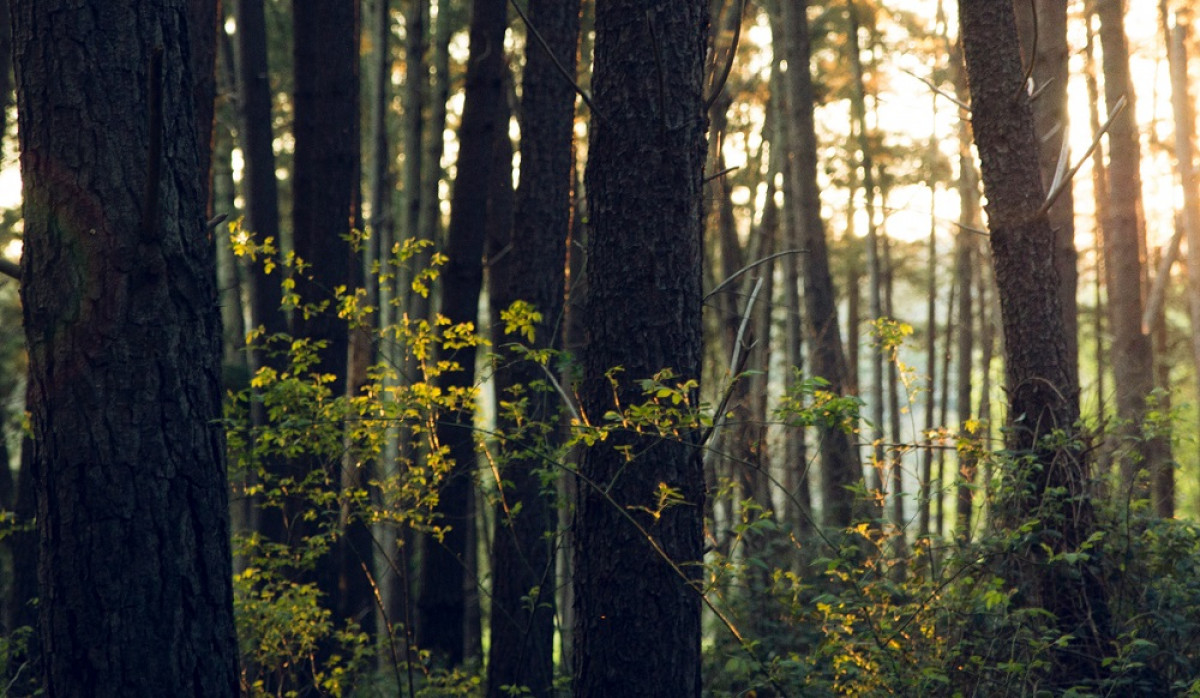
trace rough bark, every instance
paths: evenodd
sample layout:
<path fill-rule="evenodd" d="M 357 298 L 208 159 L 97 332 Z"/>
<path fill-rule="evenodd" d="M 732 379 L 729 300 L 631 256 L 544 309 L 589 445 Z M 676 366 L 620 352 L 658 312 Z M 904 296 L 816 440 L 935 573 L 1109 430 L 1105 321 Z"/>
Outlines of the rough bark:
<path fill-rule="evenodd" d="M 1026 69 L 1032 81 L 1032 89 L 1039 95 L 1032 101 L 1035 127 L 1039 140 L 1039 163 L 1043 185 L 1048 192 L 1058 166 L 1069 124 L 1067 97 L 1070 49 L 1067 38 L 1067 4 L 1061 0 L 1013 0 L 1021 42 L 1023 59 L 1027 67 L 1032 60 L 1032 70 Z M 1068 184 L 1048 211 L 1048 217 L 1055 234 L 1054 263 L 1059 275 L 1059 299 L 1066 335 L 1068 361 L 1074 383 L 1078 383 L 1078 368 L 1077 253 L 1074 240 L 1074 218 L 1073 187 Z M 1036 55 L 1030 55 L 1036 44 Z"/>
<path fill-rule="evenodd" d="M 817 154 L 814 118 L 814 97 L 810 64 L 810 41 L 806 14 L 808 2 L 784 2 L 782 6 L 789 68 L 784 76 L 788 97 L 788 155 L 791 179 L 785 183 L 788 209 L 800 233 L 800 247 L 805 250 L 803 282 L 804 296 L 810 340 L 809 349 L 812 374 L 829 382 L 828 390 L 838 395 L 847 393 L 847 371 L 840 334 L 824 224 L 820 214 L 820 198 L 816 180 Z M 854 513 L 854 496 L 851 488 L 861 481 L 862 473 L 848 435 L 835 425 L 818 426 L 824 524 L 831 527 L 844 528 L 851 524 Z"/>
<path fill-rule="evenodd" d="M 559 406 L 559 395 L 532 387 L 546 380 L 537 363 L 503 354 L 495 375 L 498 400 L 527 400 L 523 419 L 508 418 L 498 409 L 498 430 L 510 434 L 502 451 L 503 500 L 497 510 L 492 552 L 491 637 L 486 690 L 488 696 L 504 696 L 503 686 L 527 686 L 534 696 L 552 696 L 555 581 L 554 531 L 557 524 L 553 485 L 547 489 L 541 470 L 550 465 L 533 454 L 551 449 Z M 528 41 L 522 83 L 521 169 L 511 235 L 490 268 L 490 298 L 494 321 L 494 347 L 523 339 L 504 335 L 495 315 L 520 299 L 533 305 L 542 318 L 535 326 L 533 348 L 560 348 L 567 247 L 572 213 L 574 89 L 554 67 L 554 60 L 571 72 L 576 64 L 580 15 L 579 1 L 533 0 L 526 11 L 554 55 L 535 42 Z"/>
<path fill-rule="evenodd" d="M 190 6 L 180 0 L 160 3 L 16 1 L 13 10 L 25 224 L 22 294 L 31 371 L 27 397 L 32 423 L 40 545 L 40 620 L 47 694 L 66 696 L 235 696 L 238 690 L 237 653 L 232 614 L 231 561 L 221 413 L 220 336 L 213 249 L 205 224 L 206 199 L 198 112 L 195 85 L 188 47 Z"/>
<path fill-rule="evenodd" d="M 488 201 L 495 163 L 493 145 L 508 123 L 500 123 L 504 86 L 503 40 L 507 22 L 505 0 L 475 0 L 470 21 L 470 41 L 463 113 L 459 134 L 459 153 L 452 199 L 447 246 L 449 257 L 441 278 L 441 314 L 455 324 L 476 322 L 482 278 L 482 259 L 489 214 Z M 440 543 L 429 541 L 422 561 L 417 644 L 453 665 L 461 662 L 463 655 L 465 601 L 463 590 L 463 562 L 466 552 L 469 505 L 476 457 L 470 406 L 442 417 L 437 433 L 438 443 L 448 447 L 452 468 L 442 483 L 436 513 L 441 525 L 450 527 Z M 466 346 L 443 358 L 457 362 L 460 369 L 440 376 L 438 383 L 442 391 L 469 389 L 475 382 L 476 349 Z"/>
<path fill-rule="evenodd" d="M 708 21 L 705 0 L 607 0 L 596 5 L 594 98 L 599 114 L 593 117 L 587 169 L 590 221 L 584 378 L 580 390 L 583 413 L 598 425 L 618 398 L 624 406 L 644 400 L 637 381 L 670 367 L 681 380 L 699 379 L 701 359 L 702 175 L 706 155 L 703 74 Z M 577 501 L 575 560 L 576 617 L 574 687 L 576 696 L 700 696 L 700 600 L 693 585 L 699 582 L 705 492 L 696 432 L 684 430 L 669 440 L 618 431 L 584 452 Z M 661 484 L 676 492 L 680 500 L 656 515 Z M 609 370 L 619 367 L 615 386 L 609 381 Z M 620 446 L 631 446 L 632 468 Z"/>
<path fill-rule="evenodd" d="M 1041 538 L 1053 554 L 1077 550 L 1094 529 L 1089 490 L 1089 460 L 1076 436 L 1079 413 L 1077 385 L 1072 385 L 1052 251 L 1055 237 L 1046 216 L 1040 210 L 1045 197 L 1037 165 L 1037 143 L 1029 101 L 1013 97 L 1020 93 L 1022 74 L 1012 4 L 987 0 L 959 0 L 961 34 L 971 90 L 974 139 L 981 159 L 992 251 L 1007 355 L 1005 379 L 1009 402 L 1007 449 L 1026 460 L 1013 460 L 1007 474 L 1012 492 L 1003 506 L 1002 521 L 1010 525 L 1034 516 L 1039 521 L 1035 533 L 1053 527 L 1058 535 Z M 1052 612 L 1062 632 L 1071 634 L 1072 641 L 1051 653 L 1053 684 L 1066 686 L 1102 680 L 1106 672 L 1101 660 L 1111 652 L 1111 634 L 1106 595 L 1097 571 L 1087 560 L 1072 566 L 1048 560 L 1039 543 L 1035 542 L 1012 559 L 1010 570 L 1025 602 Z"/>

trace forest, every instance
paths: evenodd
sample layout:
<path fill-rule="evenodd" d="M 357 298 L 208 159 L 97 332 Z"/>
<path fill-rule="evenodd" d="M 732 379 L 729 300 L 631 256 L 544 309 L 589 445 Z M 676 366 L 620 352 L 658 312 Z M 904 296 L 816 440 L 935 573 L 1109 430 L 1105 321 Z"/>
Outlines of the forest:
<path fill-rule="evenodd" d="M 1200 696 L 1200 181 L 1195 142 L 1200 43 L 1193 0 L 7 0 L 0 12 L 0 697 L 423 697 Z"/>

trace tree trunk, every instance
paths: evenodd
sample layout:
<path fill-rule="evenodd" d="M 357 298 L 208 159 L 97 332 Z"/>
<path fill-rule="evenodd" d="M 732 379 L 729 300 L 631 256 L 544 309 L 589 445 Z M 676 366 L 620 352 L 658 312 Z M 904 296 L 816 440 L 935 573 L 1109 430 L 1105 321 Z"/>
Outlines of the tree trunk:
<path fill-rule="evenodd" d="M 489 215 L 488 204 L 495 168 L 494 145 L 496 138 L 506 133 L 507 122 L 501 123 L 504 62 L 503 40 L 507 22 L 505 0 L 475 0 L 470 23 L 470 41 L 463 113 L 459 134 L 459 151 L 447 243 L 449 258 L 441 279 L 441 314 L 454 324 L 476 323 L 482 279 L 482 260 Z M 444 416 L 437 430 L 438 443 L 449 448 L 451 469 L 442 483 L 435 513 L 441 525 L 449 527 L 440 543 L 429 540 L 422 561 L 417 644 L 454 666 L 463 659 L 465 598 L 463 592 L 463 561 L 466 554 L 469 501 L 476 457 L 471 404 Z M 475 381 L 476 350 L 472 345 L 441 358 L 455 361 L 460 368 L 439 377 L 439 388 L 445 392 L 471 389 Z"/>
<path fill-rule="evenodd" d="M 292 178 L 293 246 L 297 257 L 309 266 L 295 274 L 296 290 L 304 303 L 331 302 L 324 312 L 296 311 L 293 322 L 295 336 L 325 344 L 313 371 L 334 376 L 328 386 L 333 396 L 343 396 L 356 381 L 349 371 L 350 339 L 347 322 L 338 316 L 335 294 L 339 287 L 349 293 L 362 284 L 361 261 L 348 242 L 351 231 L 359 229 L 360 169 L 358 65 L 359 23 L 357 3 L 331 3 L 320 0 L 293 0 L 294 64 L 294 168 Z M 371 587 L 362 569 L 371 565 L 369 532 L 362 518 L 347 511 L 343 497 L 337 521 L 321 522 L 338 532 L 329 560 L 318 563 L 316 578 L 338 620 L 353 619 L 369 630 L 373 627 L 375 604 Z M 341 458 L 322 463 L 310 458 L 301 468 L 330 468 L 329 481 L 336 491 L 361 488 L 367 479 L 359 466 L 346 468 Z M 311 535 L 316 529 L 303 524 L 298 516 L 290 515 L 300 535 Z"/>
<path fill-rule="evenodd" d="M 1007 446 L 1017 459 L 1009 465 L 1012 492 L 1002 511 L 1003 522 L 1009 526 L 1037 516 L 1037 531 L 1056 530 L 1058 535 L 1039 539 L 1050 547 L 1045 553 L 1037 542 L 1013 556 L 1009 568 L 1026 602 L 1051 612 L 1071 641 L 1051 653 L 1053 685 L 1063 687 L 1102 680 L 1107 672 L 1102 660 L 1112 651 L 1107 598 L 1097 570 L 1086 560 L 1073 565 L 1047 559 L 1048 554 L 1076 552 L 1094 530 L 1089 488 L 1089 462 L 1075 431 L 1079 415 L 1077 386 L 1071 383 L 1053 254 L 1053 234 L 1046 216 L 1039 212 L 1045 198 L 1037 165 L 1037 143 L 1029 101 L 1013 98 L 1021 89 L 1022 72 L 1012 4 L 990 0 L 959 0 L 961 32 L 971 90 L 974 139 L 981 159 L 992 250 L 1007 354 L 1006 385 L 1010 401 Z"/>
<path fill-rule="evenodd" d="M 281 243 L 271 107 L 272 95 L 269 78 L 265 13 L 263 0 L 235 0 L 235 5 L 240 145 L 242 150 L 244 165 L 242 188 L 245 205 L 244 229 L 252 233 L 260 244 L 269 241 L 278 249 Z M 285 317 L 281 309 L 282 302 L 278 268 L 273 275 L 267 274 L 262 264 L 251 264 L 248 280 L 251 301 L 251 325 L 263 328 L 268 336 L 286 330 Z M 254 356 L 254 370 L 265 364 L 265 356 Z"/>
<path fill-rule="evenodd" d="M 528 7 L 529 18 L 553 53 L 553 58 L 538 42 L 528 42 L 522 84 L 521 171 L 510 240 L 490 268 L 490 296 L 496 348 L 516 340 L 537 349 L 561 347 L 559 330 L 564 304 L 564 273 L 572 210 L 574 94 L 572 85 L 555 70 L 555 60 L 570 72 L 575 68 L 579 31 L 579 3 L 560 0 L 534 0 Z M 493 581 L 487 696 L 507 696 L 502 686 L 526 686 L 533 696 L 552 696 L 554 615 L 556 514 L 553 504 L 556 488 L 544 485 L 544 461 L 528 454 L 551 450 L 560 402 L 557 393 L 533 387 L 546 382 L 542 368 L 532 361 L 503 353 L 495 375 L 497 400 L 528 400 L 520 418 L 498 409 L 498 430 L 507 436 L 501 452 L 502 503 L 497 509 L 492 553 Z M 531 304 L 540 315 L 533 342 L 501 335 L 498 314 L 520 299 Z"/>
<path fill-rule="evenodd" d="M 1160 437 L 1147 438 L 1143 432 L 1147 400 L 1153 389 L 1153 353 L 1150 338 L 1142 327 L 1144 282 L 1143 221 L 1140 169 L 1140 152 L 1135 114 L 1134 90 L 1129 71 L 1129 58 L 1123 24 L 1123 0 L 1098 0 L 1096 9 L 1101 25 L 1099 34 L 1102 47 L 1105 101 L 1110 113 L 1121 98 L 1127 99 L 1126 108 L 1114 120 L 1108 132 L 1109 155 L 1108 184 L 1111 189 L 1122 192 L 1122 196 L 1110 197 L 1102 225 L 1104 233 L 1112 346 L 1111 357 L 1115 379 L 1118 418 L 1128 425 L 1117 435 L 1129 442 L 1121 444 L 1119 459 L 1122 481 L 1135 497 L 1149 497 L 1149 480 L 1137 476 L 1140 471 L 1153 472 L 1169 459 L 1169 444 Z"/>
<path fill-rule="evenodd" d="M 48 695 L 237 696 L 237 647 L 234 633 L 224 442 L 221 430 L 220 337 L 213 249 L 205 224 L 206 190 L 201 167 L 207 160 L 197 102 L 212 102 L 212 93 L 201 94 L 187 51 L 191 7 L 180 1 L 157 3 L 16 1 L 13 10 L 25 219 L 21 291 L 30 364 L 27 404 L 31 414 L 40 542 L 40 621 Z M 149 28 L 156 36 L 143 37 L 131 27 Z"/>
<path fill-rule="evenodd" d="M 820 201 L 816 178 L 817 154 L 814 120 L 814 97 L 810 67 L 810 44 L 807 15 L 807 1 L 782 3 L 789 70 L 784 75 L 788 97 L 788 157 L 791 167 L 786 200 L 789 213 L 801 234 L 800 247 L 805 250 L 804 296 L 810 337 L 810 358 L 813 374 L 829 382 L 827 389 L 838 396 L 847 393 L 847 372 L 840 335 L 824 225 L 820 215 Z M 853 522 L 854 496 L 851 488 L 861 482 L 862 473 L 848 434 L 833 424 L 818 427 L 819 434 L 824 524 L 833 528 L 846 528 Z"/>
<path fill-rule="evenodd" d="M 596 425 L 617 405 L 635 404 L 644 400 L 639 382 L 669 367 L 680 380 L 699 380 L 701 367 L 702 175 L 706 153 L 703 76 L 708 20 L 705 0 L 608 0 L 596 6 L 594 100 L 599 112 L 593 118 L 586 176 L 592 227 L 588 245 L 589 289 L 581 398 L 583 414 Z M 694 587 L 700 581 L 704 500 L 703 470 L 694 430 L 688 429 L 668 440 L 617 431 L 584 452 L 577 504 L 575 559 L 576 617 L 574 688 L 578 696 L 700 696 L 700 600 Z M 658 502 L 664 486 L 679 499 L 659 512 Z M 637 467 L 630 468 L 623 446 L 630 447 Z"/>
<path fill-rule="evenodd" d="M 1068 128 L 1067 93 L 1070 76 L 1069 67 L 1070 50 L 1067 37 L 1067 3 L 1060 0 L 1013 0 L 1025 64 L 1032 62 L 1032 72 L 1027 71 L 1033 84 L 1031 88 L 1040 95 L 1032 101 L 1035 127 L 1039 140 L 1039 162 L 1043 186 L 1048 192 L 1058 166 Z M 1073 188 L 1069 182 L 1047 213 L 1055 235 L 1054 260 L 1059 276 L 1059 298 L 1066 333 L 1068 368 L 1072 373 L 1072 381 L 1078 385 L 1078 367 L 1077 254 L 1074 237 Z M 1036 55 L 1029 55 L 1036 45 Z"/>

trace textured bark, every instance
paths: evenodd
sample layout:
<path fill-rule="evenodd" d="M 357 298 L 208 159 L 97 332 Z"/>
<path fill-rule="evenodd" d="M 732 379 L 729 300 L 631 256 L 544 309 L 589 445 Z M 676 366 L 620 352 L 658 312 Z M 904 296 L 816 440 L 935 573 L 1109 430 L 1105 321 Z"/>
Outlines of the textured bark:
<path fill-rule="evenodd" d="M 1099 34 L 1102 47 L 1105 103 L 1110 112 L 1123 96 L 1128 105 L 1114 120 L 1108 132 L 1109 157 L 1108 180 L 1110 190 L 1121 192 L 1120 196 L 1110 197 L 1102 224 L 1105 241 L 1105 259 L 1108 276 L 1109 319 L 1112 336 L 1111 360 L 1116 386 L 1117 415 L 1125 424 L 1118 435 L 1132 440 L 1118 449 L 1122 482 L 1132 488 L 1137 478 L 1136 496 L 1149 496 L 1148 481 L 1137 476 L 1143 470 L 1153 471 L 1169 460 L 1169 444 L 1160 437 L 1143 439 L 1142 430 L 1146 412 L 1146 401 L 1154 388 L 1152 343 L 1142 326 L 1145 263 L 1139 144 L 1135 113 L 1135 96 L 1129 70 L 1129 57 L 1123 24 L 1123 0 L 1099 0 L 1095 8 L 1101 24 Z"/>
<path fill-rule="evenodd" d="M 470 21 L 470 41 L 463 113 L 459 134 L 459 150 L 447 242 L 448 261 L 441 278 L 441 314 L 454 323 L 476 323 L 482 276 L 482 258 L 489 215 L 488 200 L 493 180 L 495 140 L 506 131 L 507 122 L 500 122 L 504 89 L 503 41 L 506 24 L 506 0 L 475 0 Z M 453 467 L 442 484 L 436 512 L 442 525 L 450 527 L 441 542 L 427 541 L 422 562 L 419 608 L 418 644 L 453 665 L 463 659 L 465 598 L 463 591 L 463 563 L 466 552 L 469 505 L 476 457 L 470 408 L 444 416 L 438 426 L 437 441 L 448 448 Z M 442 391 L 471 388 L 475 381 L 476 349 L 468 346 L 442 358 L 457 361 L 460 369 L 440 376 L 438 383 Z"/>
<path fill-rule="evenodd" d="M 1069 46 L 1067 38 L 1067 3 L 1060 0 L 1013 0 L 1025 65 L 1032 61 L 1031 81 L 1039 96 L 1032 101 L 1035 129 L 1039 139 L 1039 163 L 1043 186 L 1048 191 L 1059 163 L 1065 137 L 1068 131 L 1067 92 L 1069 81 Z M 1074 238 L 1074 218 L 1073 187 L 1068 185 L 1048 211 L 1048 217 L 1055 234 L 1054 263 L 1059 275 L 1059 299 L 1066 335 L 1068 360 L 1073 382 L 1078 383 L 1078 367 L 1077 254 Z M 1036 55 L 1029 55 L 1034 49 L 1036 25 Z"/>
<path fill-rule="evenodd" d="M 574 87 L 556 71 L 554 60 L 573 72 L 578 48 L 580 3 L 563 0 L 533 0 L 527 8 L 531 20 L 554 53 L 553 59 L 537 42 L 527 42 L 522 85 L 521 170 L 510 237 L 495 253 L 489 277 L 495 347 L 523 339 L 503 336 L 498 313 L 520 299 L 532 304 L 543 318 L 535 327 L 534 348 L 559 348 L 564 300 L 564 274 L 572 211 Z M 486 690 L 488 696 L 506 696 L 503 686 L 527 686 L 533 696 L 552 696 L 555 578 L 554 532 L 558 518 L 553 503 L 555 488 L 544 486 L 541 470 L 549 465 L 532 454 L 551 450 L 545 440 L 557 431 L 541 433 L 541 426 L 555 427 L 560 402 L 558 395 L 531 387 L 546 380 L 541 368 L 533 362 L 505 357 L 494 374 L 498 400 L 528 398 L 524 420 L 509 419 L 498 409 L 498 430 L 513 435 L 503 446 L 500 475 L 504 483 L 502 504 L 497 508 L 492 553 L 491 637 Z"/>
<path fill-rule="evenodd" d="M 1017 456 L 1028 456 L 1029 464 L 1017 460 L 1010 464 L 1011 493 L 1003 504 L 1003 521 L 1009 525 L 1036 516 L 1039 530 L 1051 526 L 1058 534 L 1041 538 L 1053 554 L 1077 550 L 1094 529 L 1088 488 L 1089 461 L 1076 436 L 1079 413 L 1077 385 L 1072 384 L 1053 262 L 1054 235 L 1046 215 L 1038 213 L 1045 197 L 1037 165 L 1037 143 L 1029 101 L 1012 97 L 1019 92 L 1023 74 L 1017 49 L 1016 28 L 1011 4 L 989 0 L 959 0 L 961 32 L 971 90 L 974 137 L 982 165 L 992 252 L 1007 354 L 1005 378 L 1010 403 L 1006 446 Z M 1012 559 L 1009 569 L 1026 603 L 1040 606 L 1054 615 L 1062 632 L 1072 634 L 1073 641 L 1051 653 L 1053 684 L 1063 687 L 1101 680 L 1107 672 L 1101 661 L 1111 652 L 1111 632 L 1106 596 L 1097 571 L 1086 561 L 1073 565 L 1048 561 L 1036 542 Z M 1062 436 L 1046 440 L 1056 429 Z"/>
<path fill-rule="evenodd" d="M 811 373 L 828 381 L 828 390 L 838 395 L 847 393 L 847 370 L 842 347 L 823 220 L 820 214 L 820 200 L 817 185 L 817 153 L 814 120 L 814 96 L 810 69 L 810 44 L 806 14 L 808 2 L 783 2 L 782 6 L 789 68 L 784 76 L 788 95 L 788 156 L 791 176 L 786 186 L 788 212 L 800 232 L 800 247 L 805 250 L 803 282 L 810 342 Z M 851 488 L 861 482 L 862 474 L 848 435 L 834 425 L 819 426 L 820 462 L 824 524 L 831 527 L 844 528 L 851 524 L 854 512 L 854 496 Z"/>
<path fill-rule="evenodd" d="M 592 84 L 599 114 L 593 116 L 587 171 L 590 222 L 584 376 L 580 391 L 584 415 L 598 425 L 618 398 L 623 406 L 643 400 L 638 381 L 669 367 L 682 379 L 699 379 L 701 366 L 702 173 L 706 156 L 703 75 L 708 20 L 705 0 L 606 0 L 596 5 L 595 62 Z M 700 696 L 700 599 L 693 585 L 700 582 L 704 498 L 703 470 L 695 434 L 687 430 L 668 440 L 617 431 L 584 452 L 577 501 L 575 560 L 576 617 L 574 691 L 579 696 Z M 671 488 L 682 500 L 655 516 L 660 485 Z M 632 464 L 618 447 L 631 446 Z M 607 372 L 619 366 L 613 386 Z"/>
<path fill-rule="evenodd" d="M 223 437 L 221 432 L 220 335 L 213 250 L 204 219 L 206 200 L 193 76 L 188 54 L 189 6 L 180 0 L 153 4 L 99 0 L 90 3 L 22 0 L 13 3 L 25 224 L 22 294 L 31 371 L 27 399 L 32 421 L 40 546 L 40 623 L 49 696 L 235 696 L 238 691 Z"/>

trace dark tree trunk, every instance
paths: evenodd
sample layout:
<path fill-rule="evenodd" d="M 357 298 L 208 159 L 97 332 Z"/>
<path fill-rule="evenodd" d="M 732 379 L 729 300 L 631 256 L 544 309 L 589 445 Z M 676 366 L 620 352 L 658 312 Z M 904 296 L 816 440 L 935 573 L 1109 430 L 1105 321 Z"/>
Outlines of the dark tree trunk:
<path fill-rule="evenodd" d="M 503 446 L 500 475 L 505 482 L 502 505 L 497 508 L 492 554 L 491 636 L 486 695 L 505 696 L 504 686 L 527 686 L 533 696 L 552 696 L 555 599 L 555 540 L 549 535 L 556 529 L 555 487 L 545 485 L 541 470 L 550 465 L 532 454 L 548 449 L 545 440 L 553 437 L 561 398 L 555 393 L 530 388 L 546 382 L 542 369 L 531 361 L 514 358 L 503 352 L 495 377 L 498 400 L 528 399 L 522 420 L 513 419 L 498 410 L 498 430 L 511 435 Z M 503 337 L 497 314 L 519 300 L 528 302 L 540 313 L 532 348 L 558 348 L 564 303 L 564 274 L 572 211 L 574 88 L 555 68 L 554 60 L 573 73 L 578 45 L 580 10 L 579 0 L 533 0 L 528 7 L 529 18 L 554 53 L 554 59 L 535 41 L 528 42 L 522 84 L 521 176 L 516 195 L 512 232 L 503 249 L 495 249 L 489 279 L 496 348 L 513 341 L 531 344 L 520 337 Z"/>
<path fill-rule="evenodd" d="M 670 367 L 681 380 L 699 380 L 701 364 L 702 174 L 706 157 L 703 76 L 708 20 L 705 0 L 606 0 L 596 6 L 595 68 L 592 82 L 598 114 L 593 117 L 586 178 L 591 219 L 582 406 L 584 415 L 598 425 L 618 398 L 624 406 L 643 400 L 638 381 Z M 578 697 L 700 696 L 700 599 L 693 585 L 700 583 L 704 481 L 696 432 L 684 430 L 675 438 L 665 440 L 620 432 L 584 451 L 577 503 L 575 558 L 576 619 L 574 685 Z M 654 517 L 662 485 L 677 493 L 679 501 Z M 632 468 L 620 446 L 629 446 L 635 459 Z"/>
<path fill-rule="evenodd" d="M 507 23 L 505 0 L 475 0 L 470 23 L 470 41 L 463 113 L 459 134 L 459 151 L 447 243 L 448 261 L 441 278 L 441 314 L 455 324 L 476 322 L 482 279 L 482 259 L 489 216 L 488 201 L 493 181 L 495 139 L 506 133 L 507 122 L 501 123 L 504 94 L 504 35 Z M 452 468 L 443 481 L 436 511 L 440 525 L 449 527 L 441 541 L 428 540 L 422 562 L 419 606 L 418 645 L 454 666 L 463 659 L 465 600 L 463 590 L 463 566 L 468 540 L 466 527 L 474 525 L 468 517 L 475 461 L 475 440 L 472 430 L 473 412 L 468 404 L 459 411 L 444 415 L 438 426 L 437 441 L 448 448 Z M 475 382 L 476 348 L 467 346 L 441 358 L 457 362 L 459 369 L 440 375 L 438 383 L 443 391 L 469 389 Z"/>
<path fill-rule="evenodd" d="M 1037 143 L 1029 100 L 1013 98 L 1020 93 L 1022 74 L 1012 4 L 990 0 L 959 0 L 961 32 L 971 90 L 974 137 L 980 156 L 1006 350 L 1006 386 L 1010 402 L 1007 447 L 1017 458 L 1028 456 L 1029 462 L 1014 460 L 1009 467 L 1013 494 L 1002 504 L 1001 520 L 1010 525 L 1036 515 L 1040 530 L 1055 529 L 1055 536 L 1038 536 L 1055 553 L 1077 551 L 1093 530 L 1093 516 L 1088 487 L 1089 461 L 1075 434 L 1079 413 L 1077 385 L 1072 384 L 1053 259 L 1054 236 L 1047 218 L 1040 210 L 1045 197 L 1037 164 Z M 1049 561 L 1037 542 L 1013 558 L 1012 574 L 1027 603 L 1043 607 L 1056 617 L 1060 630 L 1075 639 L 1052 654 L 1054 683 L 1062 687 L 1101 680 L 1106 672 L 1101 660 L 1111 652 L 1107 598 L 1097 571 L 1087 561 L 1074 565 Z M 1056 429 L 1062 436 L 1045 439 Z"/>
<path fill-rule="evenodd" d="M 362 286 L 361 263 L 348 241 L 351 232 L 359 227 L 360 190 L 359 93 L 359 24 L 358 3 L 317 0 L 293 0 L 294 92 L 293 246 L 297 257 L 309 266 L 295 275 L 296 289 L 304 303 L 331 302 L 324 312 L 296 312 L 292 322 L 295 336 L 324 344 L 314 371 L 336 377 L 328 385 L 333 396 L 342 396 L 353 383 L 349 374 L 350 336 L 346 321 L 338 317 L 335 289 Z M 361 567 L 372 564 L 371 542 L 364 520 L 347 512 L 343 502 L 339 520 L 319 523 L 336 527 L 338 534 L 328 561 L 319 562 L 315 577 L 337 619 L 353 619 L 369 630 L 373 626 L 375 606 L 372 591 Z M 360 468 L 345 469 L 340 458 L 324 462 L 305 458 L 301 468 L 331 468 L 328 481 L 336 490 L 363 486 Z M 317 533 L 292 512 L 288 518 L 300 524 L 292 533 L 302 536 Z"/>
<path fill-rule="evenodd" d="M 272 98 L 268 69 L 267 39 L 264 0 L 235 0 L 239 120 L 239 135 L 244 164 L 242 187 L 245 204 L 244 228 L 253 233 L 259 243 L 270 241 L 278 249 L 280 245 L 280 221 L 271 108 Z M 285 317 L 281 309 L 280 273 L 278 269 L 272 274 L 266 274 L 261 263 L 251 264 L 248 279 L 252 326 L 262 327 L 268 335 L 286 331 Z M 253 369 L 262 366 L 265 357 L 255 356 Z"/>
<path fill-rule="evenodd" d="M 808 2 L 782 2 L 789 70 L 785 73 L 788 101 L 788 154 L 790 179 L 786 184 L 787 206 L 800 234 L 800 248 L 804 249 L 804 298 L 811 341 L 809 345 L 812 374 L 829 382 L 828 391 L 840 395 L 848 391 L 848 375 L 842 347 L 823 220 L 820 214 L 820 201 L 817 183 L 817 153 L 814 119 L 814 96 L 810 69 L 810 41 L 806 11 Z M 848 434 L 836 426 L 824 425 L 818 428 L 819 434 L 823 513 L 824 525 L 843 529 L 852 523 L 854 512 L 853 486 L 861 482 L 862 473 Z"/>
<path fill-rule="evenodd" d="M 220 336 L 213 249 L 205 223 L 204 148 L 196 109 L 195 84 L 188 54 L 189 5 L 179 0 L 154 4 L 112 1 L 72 2 L 18 0 L 13 2 L 25 223 L 22 294 L 31 371 L 27 399 L 32 421 L 40 546 L 40 621 L 49 696 L 235 696 L 239 688 L 233 618 L 228 513 L 221 415 Z"/>

